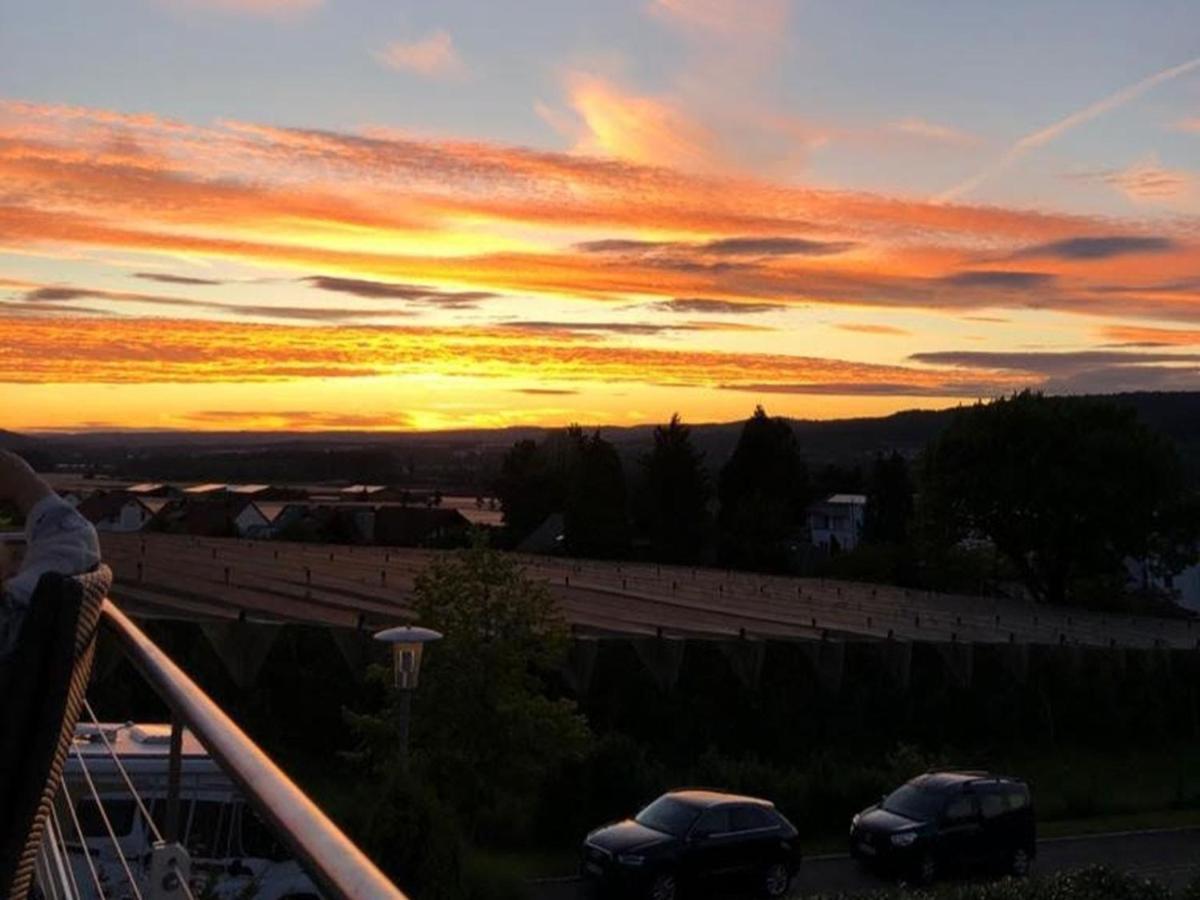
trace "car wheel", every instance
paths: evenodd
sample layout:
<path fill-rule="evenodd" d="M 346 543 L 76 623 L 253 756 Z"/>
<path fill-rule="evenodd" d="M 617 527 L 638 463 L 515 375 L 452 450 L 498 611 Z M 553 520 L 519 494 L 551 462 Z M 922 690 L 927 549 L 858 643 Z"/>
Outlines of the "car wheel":
<path fill-rule="evenodd" d="M 1032 862 L 1030 854 L 1025 848 L 1017 848 L 1012 853 L 1009 862 L 1009 873 L 1015 877 L 1022 878 L 1028 876 L 1031 868 Z"/>
<path fill-rule="evenodd" d="M 665 872 L 657 874 L 651 883 L 647 894 L 648 900 L 676 900 L 679 894 L 676 876 L 670 872 Z"/>
<path fill-rule="evenodd" d="M 791 874 L 787 865 L 781 861 L 767 865 L 763 872 L 761 882 L 762 894 L 769 898 L 776 898 L 785 896 L 791 884 Z"/>

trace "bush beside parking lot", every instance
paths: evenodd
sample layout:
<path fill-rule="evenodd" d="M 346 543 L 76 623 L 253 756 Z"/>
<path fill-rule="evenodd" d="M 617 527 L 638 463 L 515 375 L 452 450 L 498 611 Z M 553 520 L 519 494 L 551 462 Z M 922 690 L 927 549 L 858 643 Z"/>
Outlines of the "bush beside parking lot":
<path fill-rule="evenodd" d="M 1200 900 L 1200 876 L 1181 892 L 1175 893 L 1156 881 L 1110 870 L 1101 866 L 1077 871 L 1024 879 L 1008 878 L 995 882 L 947 884 L 927 891 L 912 892 L 897 888 L 868 894 L 822 894 L 806 895 L 806 900 L 908 900 Z"/>

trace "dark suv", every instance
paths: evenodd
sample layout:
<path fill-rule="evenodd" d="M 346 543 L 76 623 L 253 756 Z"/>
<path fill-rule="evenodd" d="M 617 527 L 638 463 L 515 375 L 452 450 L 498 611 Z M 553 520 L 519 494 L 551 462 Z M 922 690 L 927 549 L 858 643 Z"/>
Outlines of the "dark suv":
<path fill-rule="evenodd" d="M 646 896 L 655 900 L 672 900 L 689 887 L 700 883 L 716 886 L 718 882 L 748 884 L 770 898 L 786 895 L 801 858 L 795 827 L 766 800 L 705 790 L 685 790 L 664 794 L 632 818 L 588 833 L 582 849 L 582 874 L 620 897 Z"/>
<path fill-rule="evenodd" d="M 1019 780 L 980 772 L 942 772 L 923 775 L 913 779 L 852 819 L 849 842 L 851 855 L 868 866 L 928 884 L 941 872 L 987 866 L 997 867 L 1021 877 L 1027 873 L 1036 853 L 1036 824 L 1029 786 Z"/>

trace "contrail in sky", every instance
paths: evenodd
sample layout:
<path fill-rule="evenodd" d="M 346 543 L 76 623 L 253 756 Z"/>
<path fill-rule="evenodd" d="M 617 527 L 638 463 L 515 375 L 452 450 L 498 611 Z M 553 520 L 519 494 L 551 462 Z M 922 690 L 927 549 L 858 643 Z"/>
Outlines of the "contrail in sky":
<path fill-rule="evenodd" d="M 982 183 L 1005 170 L 1030 151 L 1049 143 L 1075 127 L 1120 107 L 1157 86 L 1200 68 L 1200 56 L 1143 79 L 1069 115 L 1042 129 L 1024 136 L 1018 140 L 993 164 L 979 173 L 934 197 L 935 202 L 949 202 L 971 192 Z"/>

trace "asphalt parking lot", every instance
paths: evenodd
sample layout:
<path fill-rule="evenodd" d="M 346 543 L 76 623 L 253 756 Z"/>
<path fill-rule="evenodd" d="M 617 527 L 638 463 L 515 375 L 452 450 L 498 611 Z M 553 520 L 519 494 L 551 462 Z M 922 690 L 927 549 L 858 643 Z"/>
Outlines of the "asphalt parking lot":
<path fill-rule="evenodd" d="M 1100 864 L 1153 879 L 1178 890 L 1200 874 L 1200 828 L 1131 832 L 1040 840 L 1034 872 L 1045 874 L 1079 869 Z M 817 892 L 865 892 L 888 886 L 888 882 L 864 871 L 847 856 L 836 854 L 806 859 L 794 884 L 792 897 L 800 897 Z M 586 884 L 576 879 L 557 879 L 536 883 L 534 893 L 535 900 L 590 900 L 592 893 Z"/>

